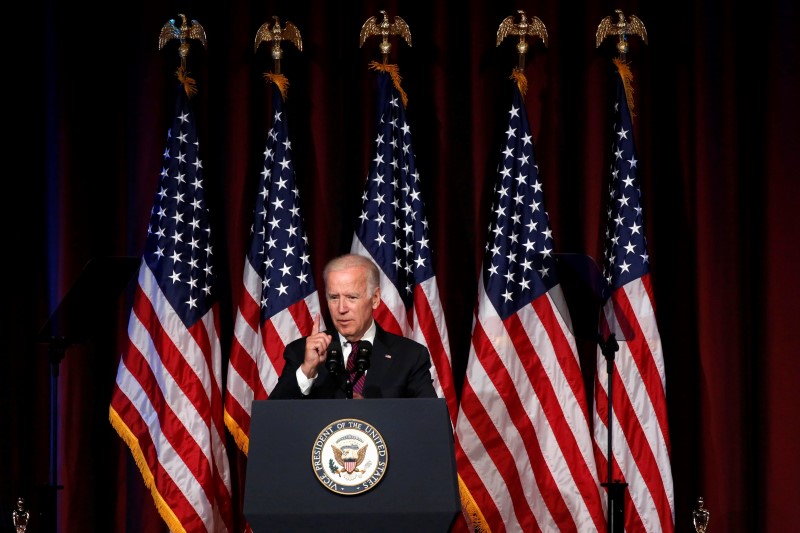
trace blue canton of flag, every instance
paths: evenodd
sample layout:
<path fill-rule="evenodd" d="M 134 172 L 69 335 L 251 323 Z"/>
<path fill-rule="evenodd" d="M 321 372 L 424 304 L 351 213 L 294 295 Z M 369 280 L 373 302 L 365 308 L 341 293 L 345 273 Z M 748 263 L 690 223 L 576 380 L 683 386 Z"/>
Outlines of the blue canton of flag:
<path fill-rule="evenodd" d="M 198 155 L 199 145 L 188 97 L 181 96 L 178 106 L 179 111 L 169 131 L 159 187 L 151 214 L 144 257 L 165 296 L 186 326 L 190 326 L 203 317 L 217 300 L 215 287 L 216 277 L 213 271 L 211 230 L 203 180 L 202 162 Z"/>
<path fill-rule="evenodd" d="M 284 116 L 282 95 L 274 84 L 272 101 L 274 106 L 273 125 L 269 132 L 264 156 L 265 160 L 259 194 L 256 203 L 251 245 L 248 254 L 248 260 L 259 273 L 263 281 L 261 309 L 261 321 L 265 320 L 316 291 L 308 250 L 308 242 L 299 208 L 299 192 L 296 183 L 287 123 Z"/>
<path fill-rule="evenodd" d="M 393 91 L 392 78 L 387 74 L 382 72 L 379 76 L 379 101 L 389 103 L 381 111 L 378 134 L 375 141 L 376 149 L 363 199 L 363 206 L 357 235 L 363 245 L 396 288 L 407 310 L 412 307 L 414 286 L 434 276 L 428 237 L 428 224 L 423 211 L 418 173 L 412 148 L 410 127 L 406 121 L 405 110 L 397 91 Z"/>
<path fill-rule="evenodd" d="M 553 242 L 547 214 L 543 207 L 544 197 L 535 159 L 534 148 L 529 124 L 520 92 L 515 90 L 506 133 L 507 139 L 502 162 L 498 168 L 499 178 L 492 207 L 494 215 L 491 223 L 484 258 L 484 282 L 487 295 L 503 320 L 526 306 L 558 283 L 555 259 L 553 255 Z"/>
<path fill-rule="evenodd" d="M 607 211 L 608 222 L 605 234 L 604 275 L 608 284 L 616 289 L 649 272 L 649 261 L 643 227 L 640 189 L 637 176 L 637 158 L 634 141 L 631 117 L 626 98 L 619 98 L 614 105 L 614 130 L 616 137 L 615 144 L 613 148 L 614 160 L 611 165 L 611 182 L 609 188 L 609 201 Z"/>

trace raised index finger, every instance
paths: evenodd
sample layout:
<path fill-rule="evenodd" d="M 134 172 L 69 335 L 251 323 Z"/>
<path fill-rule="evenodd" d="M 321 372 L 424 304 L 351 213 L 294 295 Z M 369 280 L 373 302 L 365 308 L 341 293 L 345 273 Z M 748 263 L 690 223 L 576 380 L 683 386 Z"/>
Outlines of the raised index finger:
<path fill-rule="evenodd" d="M 319 332 L 320 319 L 320 315 L 316 314 L 313 325 L 312 326 L 311 335 L 313 335 Z"/>

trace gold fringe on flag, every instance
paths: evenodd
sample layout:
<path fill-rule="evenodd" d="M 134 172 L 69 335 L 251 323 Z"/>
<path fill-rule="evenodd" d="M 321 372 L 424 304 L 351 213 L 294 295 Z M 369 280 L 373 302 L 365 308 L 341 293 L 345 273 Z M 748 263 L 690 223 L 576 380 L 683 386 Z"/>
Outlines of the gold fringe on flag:
<path fill-rule="evenodd" d="M 231 433 L 239 449 L 247 456 L 249 452 L 249 437 L 240 427 L 236 421 L 232 418 L 226 410 L 224 413 L 224 421 L 226 426 Z"/>
<path fill-rule="evenodd" d="M 615 58 L 613 61 L 622 79 L 632 120 L 636 116 L 634 112 L 633 88 L 632 84 L 633 80 L 633 75 L 628 63 L 619 58 Z"/>
<path fill-rule="evenodd" d="M 286 95 L 289 86 L 289 82 L 287 78 L 282 74 L 277 74 L 270 72 L 266 72 L 263 76 L 265 80 L 269 83 L 274 83 L 278 88 L 284 101 L 286 100 Z"/>
<path fill-rule="evenodd" d="M 511 74 L 510 79 L 515 80 L 520 91 L 524 97 L 528 88 L 528 84 L 527 79 L 523 71 L 516 67 Z"/>
<path fill-rule="evenodd" d="M 472 533 L 492 533 L 488 525 L 485 518 L 473 498 L 468 488 L 459 475 L 458 480 L 462 509 L 466 516 L 468 523 L 468 527 Z"/>
<path fill-rule="evenodd" d="M 193 78 L 189 76 L 184 66 L 180 66 L 177 71 L 176 75 L 178 79 L 182 84 L 187 95 L 190 98 L 197 93 L 196 82 Z"/>
<path fill-rule="evenodd" d="M 121 438 L 129 447 L 136 465 L 138 466 L 146 488 L 149 489 L 154 500 L 155 506 L 171 532 L 178 533 L 187 533 L 185 529 L 178 518 L 161 495 L 155 483 L 154 477 L 147 463 L 144 453 L 139 445 L 139 441 L 133 433 L 123 421 L 113 407 L 109 407 L 109 419 L 113 427 Z"/>
<path fill-rule="evenodd" d="M 407 95 L 400 85 L 401 77 L 399 74 L 399 68 L 397 65 L 393 64 L 380 63 L 376 61 L 371 61 L 369 65 L 370 69 L 389 73 L 393 81 L 394 86 L 400 93 L 404 107 L 407 107 Z"/>

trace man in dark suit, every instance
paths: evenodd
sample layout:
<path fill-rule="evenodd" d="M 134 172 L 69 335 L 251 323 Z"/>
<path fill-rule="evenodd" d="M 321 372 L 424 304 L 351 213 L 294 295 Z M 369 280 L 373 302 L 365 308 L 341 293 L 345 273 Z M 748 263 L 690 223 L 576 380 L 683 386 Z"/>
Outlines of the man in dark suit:
<path fill-rule="evenodd" d="M 430 372 L 430 355 L 426 347 L 416 341 L 387 332 L 378 326 L 373 317 L 373 311 L 380 303 L 380 275 L 377 267 L 368 257 L 347 253 L 330 261 L 323 271 L 327 304 L 335 330 L 328 332 L 319 330 L 320 316 L 316 316 L 311 335 L 288 343 L 284 352 L 285 366 L 277 384 L 270 395 L 270 399 L 328 398 L 369 398 L 436 397 Z M 351 352 L 353 343 L 360 345 L 359 354 L 370 362 L 365 373 L 351 374 L 345 370 L 348 360 L 357 356 Z M 371 345 L 371 356 L 362 350 Z M 342 356 L 341 362 L 328 360 Z"/>

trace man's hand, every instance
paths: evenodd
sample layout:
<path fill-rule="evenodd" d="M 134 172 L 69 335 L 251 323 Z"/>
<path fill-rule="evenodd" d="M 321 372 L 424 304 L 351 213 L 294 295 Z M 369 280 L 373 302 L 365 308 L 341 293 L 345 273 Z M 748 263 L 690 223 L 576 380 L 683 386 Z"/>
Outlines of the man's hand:
<path fill-rule="evenodd" d="M 318 313 L 315 318 L 311 333 L 306 339 L 304 361 L 301 366 L 301 371 L 310 379 L 316 378 L 317 373 L 317 369 L 319 365 L 324 365 L 327 358 L 327 349 L 332 340 L 332 336 L 327 334 L 323 331 L 319 331 L 320 321 L 320 316 Z"/>

